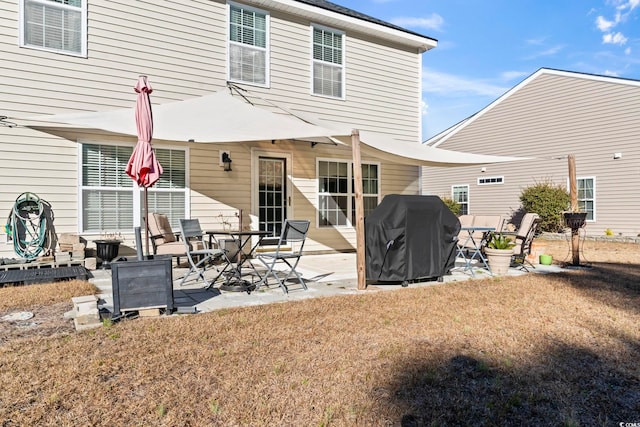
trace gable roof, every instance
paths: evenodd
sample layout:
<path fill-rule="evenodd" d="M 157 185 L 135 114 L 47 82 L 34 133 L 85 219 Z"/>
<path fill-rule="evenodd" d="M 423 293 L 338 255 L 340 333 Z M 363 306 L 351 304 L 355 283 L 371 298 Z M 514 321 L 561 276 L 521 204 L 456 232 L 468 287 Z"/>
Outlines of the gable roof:
<path fill-rule="evenodd" d="M 576 78 L 599 82 L 619 84 L 640 87 L 640 80 L 577 72 L 546 68 L 541 68 L 534 73 L 506 92 L 481 110 L 466 118 L 447 129 L 432 137 L 424 142 L 427 145 L 436 147 L 443 143 L 464 129 L 527 86 L 541 76 L 546 75 L 552 75 L 570 78 Z"/>
<path fill-rule="evenodd" d="M 325 0 L 295 0 L 301 3 L 312 5 L 326 10 L 331 11 L 362 20 L 381 25 L 393 29 L 429 39 L 434 41 L 438 41 L 432 38 L 396 25 L 351 9 Z"/>
<path fill-rule="evenodd" d="M 375 37 L 415 48 L 421 53 L 436 47 L 438 43 L 436 39 L 414 32 L 393 24 L 326 0 L 250 0 L 251 3 L 269 10 L 276 10 L 293 14 L 297 16 L 301 16 L 314 22 L 339 29 L 355 31 Z"/>

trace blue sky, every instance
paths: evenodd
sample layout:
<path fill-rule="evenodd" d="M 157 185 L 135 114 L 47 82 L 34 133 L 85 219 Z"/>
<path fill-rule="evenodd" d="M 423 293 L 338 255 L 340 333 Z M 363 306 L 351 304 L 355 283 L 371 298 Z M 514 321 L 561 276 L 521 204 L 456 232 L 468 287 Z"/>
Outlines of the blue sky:
<path fill-rule="evenodd" d="M 332 0 L 339 4 L 439 40 L 438 47 L 423 54 L 423 140 L 435 135 L 483 108 L 505 92 L 542 67 L 595 74 L 609 75 L 640 80 L 640 0 Z"/>

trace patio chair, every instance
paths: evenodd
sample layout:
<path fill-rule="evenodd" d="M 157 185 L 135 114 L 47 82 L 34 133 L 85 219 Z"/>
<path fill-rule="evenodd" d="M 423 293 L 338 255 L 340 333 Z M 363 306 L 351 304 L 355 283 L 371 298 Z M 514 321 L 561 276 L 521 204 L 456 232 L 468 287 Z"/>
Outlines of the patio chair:
<path fill-rule="evenodd" d="M 167 215 L 158 213 L 151 213 L 147 224 L 153 252 L 153 255 L 171 255 L 172 257 L 176 257 L 177 264 L 180 264 L 180 257 L 186 256 L 186 251 L 183 243 L 178 240 L 178 236 L 173 231 L 169 221 Z"/>
<path fill-rule="evenodd" d="M 533 264 L 527 260 L 527 256 L 531 253 L 531 245 L 536 235 L 541 219 L 537 213 L 526 213 L 523 217 L 517 232 L 503 232 L 503 235 L 512 236 L 516 245 L 513 250 L 512 262 L 511 265 L 529 272 L 526 263 L 532 268 L 536 268 Z"/>
<path fill-rule="evenodd" d="M 261 286 L 267 282 L 269 276 L 273 276 L 285 294 L 289 292 L 286 282 L 290 277 L 295 276 L 303 288 L 307 289 L 306 284 L 296 269 L 299 261 L 302 255 L 302 251 L 310 224 L 310 220 L 285 220 L 277 245 L 276 250 L 272 252 L 263 252 L 258 254 L 257 257 L 263 264 L 268 269 L 256 286 L 256 291 Z M 282 265 L 282 263 L 286 264 L 286 272 L 277 272 L 274 269 L 276 265 Z M 282 274 L 285 273 L 284 278 L 279 277 L 278 273 Z"/>
<path fill-rule="evenodd" d="M 190 269 L 186 275 L 182 279 L 179 285 L 183 285 L 189 276 L 193 274 L 197 275 L 196 281 L 200 278 L 206 283 L 207 287 L 212 286 L 215 279 L 210 282 L 205 278 L 204 274 L 208 267 L 212 266 L 214 260 L 221 258 L 225 253 L 221 250 L 208 248 L 205 238 L 198 219 L 180 219 L 180 227 L 182 240 L 185 250 Z"/>

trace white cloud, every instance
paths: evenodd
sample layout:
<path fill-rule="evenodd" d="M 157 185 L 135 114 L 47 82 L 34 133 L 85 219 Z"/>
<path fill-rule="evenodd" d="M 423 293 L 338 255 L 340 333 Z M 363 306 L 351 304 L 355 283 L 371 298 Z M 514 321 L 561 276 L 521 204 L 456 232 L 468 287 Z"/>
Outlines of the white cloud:
<path fill-rule="evenodd" d="M 423 92 L 451 96 L 481 96 L 493 98 L 499 97 L 510 88 L 490 83 L 481 79 L 476 79 L 439 72 L 428 68 L 423 68 L 423 78 L 422 82 Z"/>
<path fill-rule="evenodd" d="M 632 51 L 630 47 L 627 47 L 624 52 L 626 55 L 630 55 Z"/>
<path fill-rule="evenodd" d="M 619 76 L 617 72 L 609 70 L 605 70 L 604 73 L 604 75 L 615 77 L 617 77 Z"/>
<path fill-rule="evenodd" d="M 501 78 L 504 80 L 508 81 L 521 78 L 530 74 L 531 73 L 519 71 L 507 71 L 501 73 Z"/>
<path fill-rule="evenodd" d="M 404 27 L 420 28 L 424 29 L 435 30 L 441 30 L 444 23 L 444 19 L 438 14 L 435 13 L 428 17 L 399 17 L 391 19 L 390 22 L 396 25 Z"/>
<path fill-rule="evenodd" d="M 566 47 L 563 45 L 557 45 L 549 48 L 532 54 L 524 58 L 524 59 L 529 60 L 538 58 L 542 57 L 551 56 L 556 54 Z"/>
<path fill-rule="evenodd" d="M 640 6 L 640 0 L 611 0 L 609 3 L 615 7 L 616 11 L 615 16 L 613 21 L 608 20 L 602 16 L 598 16 L 596 19 L 596 25 L 601 32 L 608 32 L 620 23 L 625 22 L 634 9 Z"/>
<path fill-rule="evenodd" d="M 428 114 L 428 109 L 429 107 L 426 101 L 424 99 L 422 100 L 421 101 L 421 113 L 424 117 L 425 116 Z"/>
<path fill-rule="evenodd" d="M 616 33 L 608 33 L 603 35 L 603 37 L 602 42 L 605 44 L 609 44 L 624 45 L 627 41 L 628 40 L 622 33 L 618 32 Z"/>
<path fill-rule="evenodd" d="M 546 40 L 546 37 L 542 37 L 538 38 L 535 38 L 526 40 L 525 42 L 530 45 L 543 45 Z"/>
<path fill-rule="evenodd" d="M 596 25 L 600 31 L 604 32 L 608 31 L 612 28 L 618 23 L 616 22 L 607 20 L 602 16 L 598 16 L 596 19 Z"/>

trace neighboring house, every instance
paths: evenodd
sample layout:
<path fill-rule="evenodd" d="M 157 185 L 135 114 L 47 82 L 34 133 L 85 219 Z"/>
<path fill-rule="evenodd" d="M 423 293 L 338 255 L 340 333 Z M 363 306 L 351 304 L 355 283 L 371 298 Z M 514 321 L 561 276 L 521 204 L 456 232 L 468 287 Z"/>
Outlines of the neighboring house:
<path fill-rule="evenodd" d="M 89 243 L 107 233 L 122 233 L 126 245 L 133 246 L 133 227 L 144 223 L 140 191 L 123 172 L 137 139 L 123 135 L 118 137 L 72 129 L 59 137 L 25 127 L 19 118 L 89 111 L 104 111 L 133 107 L 136 98 L 133 89 L 139 75 L 147 75 L 153 90 L 151 101 L 155 105 L 212 94 L 232 82 L 265 100 L 298 113 L 340 125 L 385 134 L 409 143 L 419 143 L 421 126 L 421 54 L 437 45 L 435 40 L 323 0 L 248 0 L 244 1 L 192 0 L 182 2 L 58 0 L 0 0 L 0 83 L 0 115 L 9 117 L 0 126 L 0 212 L 8 215 L 18 194 L 34 192 L 51 205 L 56 233 L 80 233 Z M 167 213 L 175 227 L 181 217 L 199 218 L 204 229 L 220 229 L 226 222 L 238 227 L 240 211 L 244 227 L 275 229 L 286 218 L 311 218 L 312 224 L 306 249 L 310 251 L 349 250 L 355 248 L 351 147 L 286 140 L 212 144 L 152 140 L 165 174 L 149 192 L 150 211 Z M 386 193 L 418 194 L 420 185 L 420 167 L 381 159 L 364 146 L 362 156 L 366 210 L 373 209 Z M 229 151 L 233 170 L 225 173 L 220 162 L 220 152 Z M 11 244 L 0 246 L 0 257 L 15 257 Z"/>
<path fill-rule="evenodd" d="M 604 235 L 606 229 L 627 236 L 637 236 L 640 232 L 640 199 L 637 195 L 640 187 L 640 81 L 542 68 L 533 74 L 482 110 L 426 142 L 440 148 L 486 154 L 531 157 L 531 160 L 499 164 L 471 166 L 445 170 L 429 167 L 423 168 L 423 193 L 451 197 L 461 203 L 465 213 L 513 215 L 520 207 L 519 197 L 523 188 L 549 180 L 568 189 L 568 155 L 575 155 L 579 207 L 588 213 L 586 231 L 590 235 Z"/>

